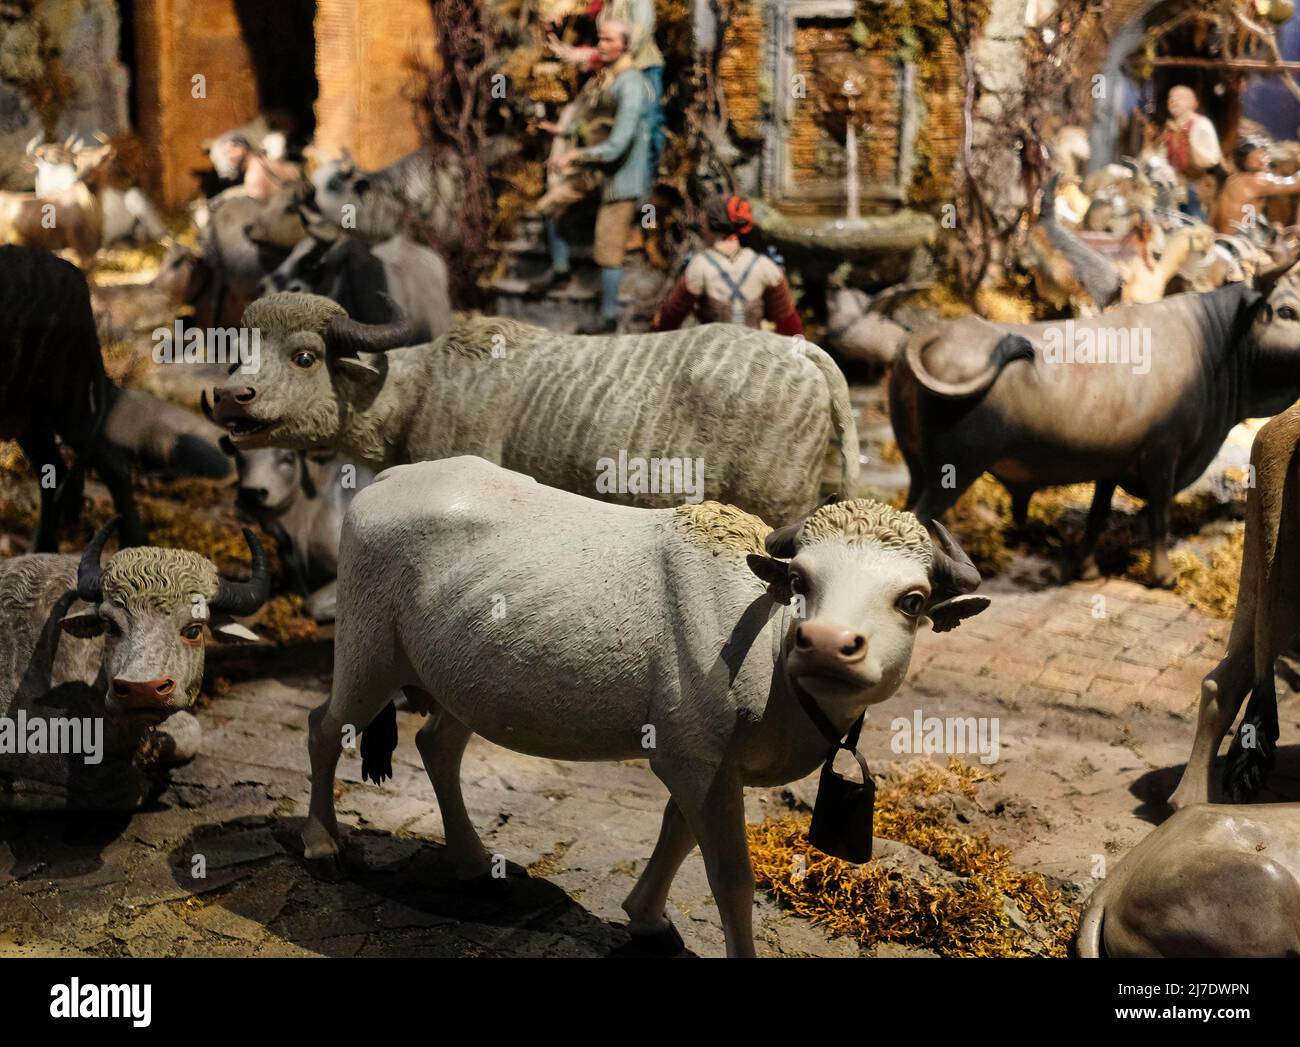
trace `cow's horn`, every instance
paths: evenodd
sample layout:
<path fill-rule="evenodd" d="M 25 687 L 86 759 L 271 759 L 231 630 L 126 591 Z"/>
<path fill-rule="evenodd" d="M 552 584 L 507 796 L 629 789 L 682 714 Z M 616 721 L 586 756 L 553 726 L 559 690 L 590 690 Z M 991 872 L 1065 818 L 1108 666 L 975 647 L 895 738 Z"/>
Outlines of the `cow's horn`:
<path fill-rule="evenodd" d="M 82 553 L 77 572 L 77 592 L 80 599 L 90 603 L 98 603 L 102 598 L 102 570 L 101 559 L 104 546 L 117 527 L 120 517 L 115 515 L 94 535 Z"/>
<path fill-rule="evenodd" d="M 34 155 L 37 149 L 42 143 L 43 139 L 43 135 L 38 132 L 27 144 L 25 150 L 25 155 L 30 156 Z"/>
<path fill-rule="evenodd" d="M 794 557 L 797 551 L 795 542 L 799 532 L 807 520 L 821 508 L 838 502 L 841 498 L 836 494 L 831 494 L 814 509 L 795 521 L 773 530 L 766 538 L 764 543 L 767 553 L 773 557 L 787 559 Z"/>
<path fill-rule="evenodd" d="M 972 592 L 979 586 L 981 579 L 979 572 L 961 547 L 941 523 L 936 520 L 930 524 L 933 530 L 932 539 L 933 558 L 930 573 L 933 602 Z"/>
<path fill-rule="evenodd" d="M 1255 290 L 1267 298 L 1281 278 L 1295 266 L 1300 255 L 1292 252 L 1281 262 L 1255 275 L 1254 282 Z"/>
<path fill-rule="evenodd" d="M 361 352 L 372 353 L 381 353 L 394 348 L 418 343 L 421 332 L 420 325 L 409 320 L 394 306 L 394 320 L 388 323 L 374 324 L 361 323 L 346 316 L 340 316 L 331 321 L 324 332 L 324 339 L 327 349 L 341 355 L 354 355 Z"/>
<path fill-rule="evenodd" d="M 235 582 L 223 577 L 219 581 L 217 593 L 209 603 L 209 609 L 236 616 L 251 615 L 264 604 L 270 593 L 270 574 L 268 562 L 259 540 L 249 528 L 243 528 L 242 532 L 251 554 L 252 564 L 251 576 L 249 582 Z"/>

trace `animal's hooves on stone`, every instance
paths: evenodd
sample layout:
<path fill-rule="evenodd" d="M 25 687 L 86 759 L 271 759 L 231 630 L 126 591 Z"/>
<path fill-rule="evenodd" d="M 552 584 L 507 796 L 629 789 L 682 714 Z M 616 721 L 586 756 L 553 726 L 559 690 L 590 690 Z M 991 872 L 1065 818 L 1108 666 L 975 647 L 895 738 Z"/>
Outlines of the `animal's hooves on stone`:
<path fill-rule="evenodd" d="M 673 923 L 669 922 L 663 930 L 647 934 L 633 934 L 629 942 L 611 951 L 610 956 L 620 958 L 671 958 L 680 955 L 687 947 Z"/>
<path fill-rule="evenodd" d="M 313 857 L 307 857 L 305 861 L 309 873 L 313 879 L 323 882 L 333 883 L 342 881 L 348 877 L 339 853 L 328 853 Z"/>

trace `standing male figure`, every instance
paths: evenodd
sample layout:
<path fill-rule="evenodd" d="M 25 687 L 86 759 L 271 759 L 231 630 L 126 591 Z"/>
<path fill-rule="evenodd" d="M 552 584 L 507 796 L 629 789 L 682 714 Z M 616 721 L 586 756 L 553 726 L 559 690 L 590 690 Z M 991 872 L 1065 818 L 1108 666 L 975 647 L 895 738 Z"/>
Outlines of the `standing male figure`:
<path fill-rule="evenodd" d="M 1212 122 L 1198 111 L 1199 103 L 1195 92 L 1187 85 L 1176 85 L 1169 90 L 1167 97 L 1168 120 L 1158 139 L 1158 145 L 1163 149 L 1170 164 L 1187 185 L 1187 202 L 1182 206 L 1185 212 L 1202 220 L 1206 218 L 1196 183 L 1208 173 L 1222 166 L 1222 153 L 1217 133 Z"/>
<path fill-rule="evenodd" d="M 650 145 L 647 160 L 649 183 L 653 185 L 658 163 L 665 145 L 662 111 L 664 57 L 655 40 L 656 22 L 654 0 L 594 0 L 587 8 L 595 13 L 598 28 L 611 22 L 618 22 L 627 27 L 629 39 L 628 48 L 633 62 L 642 73 L 654 92 L 654 100 L 647 117 Z M 599 68 L 601 61 L 598 49 L 564 44 L 552 33 L 548 40 L 552 51 L 564 61 L 592 70 Z"/>
<path fill-rule="evenodd" d="M 630 32 L 626 24 L 610 19 L 600 26 L 597 48 L 604 66 L 596 75 L 603 108 L 613 112 L 613 121 L 607 139 L 597 144 L 561 153 L 547 161 L 555 170 L 565 171 L 571 163 L 601 165 L 606 172 L 601 204 L 596 217 L 593 251 L 595 261 L 601 269 L 601 309 L 599 321 L 581 326 L 579 334 L 607 333 L 616 329 L 619 317 L 618 295 L 621 284 L 627 235 L 640 203 L 649 192 L 648 163 L 649 143 L 648 112 L 652 103 L 652 89 L 636 65 L 629 50 Z M 547 233 L 555 276 L 568 271 L 569 249 L 556 221 L 548 221 Z"/>

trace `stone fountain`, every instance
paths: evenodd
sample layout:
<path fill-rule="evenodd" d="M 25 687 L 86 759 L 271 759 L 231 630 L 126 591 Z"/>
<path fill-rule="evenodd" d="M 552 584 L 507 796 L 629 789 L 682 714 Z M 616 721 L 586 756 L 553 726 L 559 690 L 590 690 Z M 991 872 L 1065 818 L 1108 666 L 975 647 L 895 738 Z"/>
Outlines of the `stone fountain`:
<path fill-rule="evenodd" d="M 913 70 L 906 66 L 899 72 L 898 95 L 902 101 L 898 132 L 900 154 L 895 160 L 895 184 L 885 187 L 873 184 L 873 201 L 885 203 L 872 214 L 863 214 L 862 149 L 871 147 L 871 114 L 880 108 L 880 69 L 864 54 L 843 51 L 820 55 L 809 100 L 812 118 L 832 141 L 843 143 L 843 195 L 836 193 L 823 200 L 812 213 L 796 199 L 782 199 L 754 209 L 763 232 L 790 254 L 802 255 L 806 265 L 811 255 L 833 266 L 843 260 L 884 262 L 887 269 L 900 262 L 906 271 L 913 269 L 912 259 L 933 243 L 937 230 L 933 218 L 900 206 L 906 200 L 906 184 L 910 182 L 914 131 L 908 124 L 913 117 L 910 107 L 914 79 Z"/>

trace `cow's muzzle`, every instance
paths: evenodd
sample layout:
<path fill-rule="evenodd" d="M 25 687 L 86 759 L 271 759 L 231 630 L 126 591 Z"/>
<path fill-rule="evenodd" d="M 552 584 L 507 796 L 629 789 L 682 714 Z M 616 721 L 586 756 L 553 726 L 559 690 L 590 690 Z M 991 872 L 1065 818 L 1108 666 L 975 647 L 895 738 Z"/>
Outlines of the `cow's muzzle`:
<path fill-rule="evenodd" d="M 251 413 L 251 407 L 257 397 L 257 391 L 249 386 L 217 386 L 212 389 L 212 399 L 210 405 L 205 391 L 201 396 L 201 406 L 204 414 L 211 421 L 224 428 L 235 438 L 251 435 L 271 427 L 274 423 L 254 418 Z"/>
<path fill-rule="evenodd" d="M 796 677 L 807 676 L 866 686 L 871 683 L 865 672 L 869 641 L 863 633 L 828 623 L 809 621 L 800 623 L 795 629 L 793 650 L 791 654 L 791 669 Z"/>
<path fill-rule="evenodd" d="M 111 697 L 113 706 L 122 711 L 133 714 L 163 718 L 176 710 L 175 699 L 179 691 L 176 681 L 172 676 L 145 681 L 134 681 L 117 678 L 113 679 L 111 686 Z"/>

